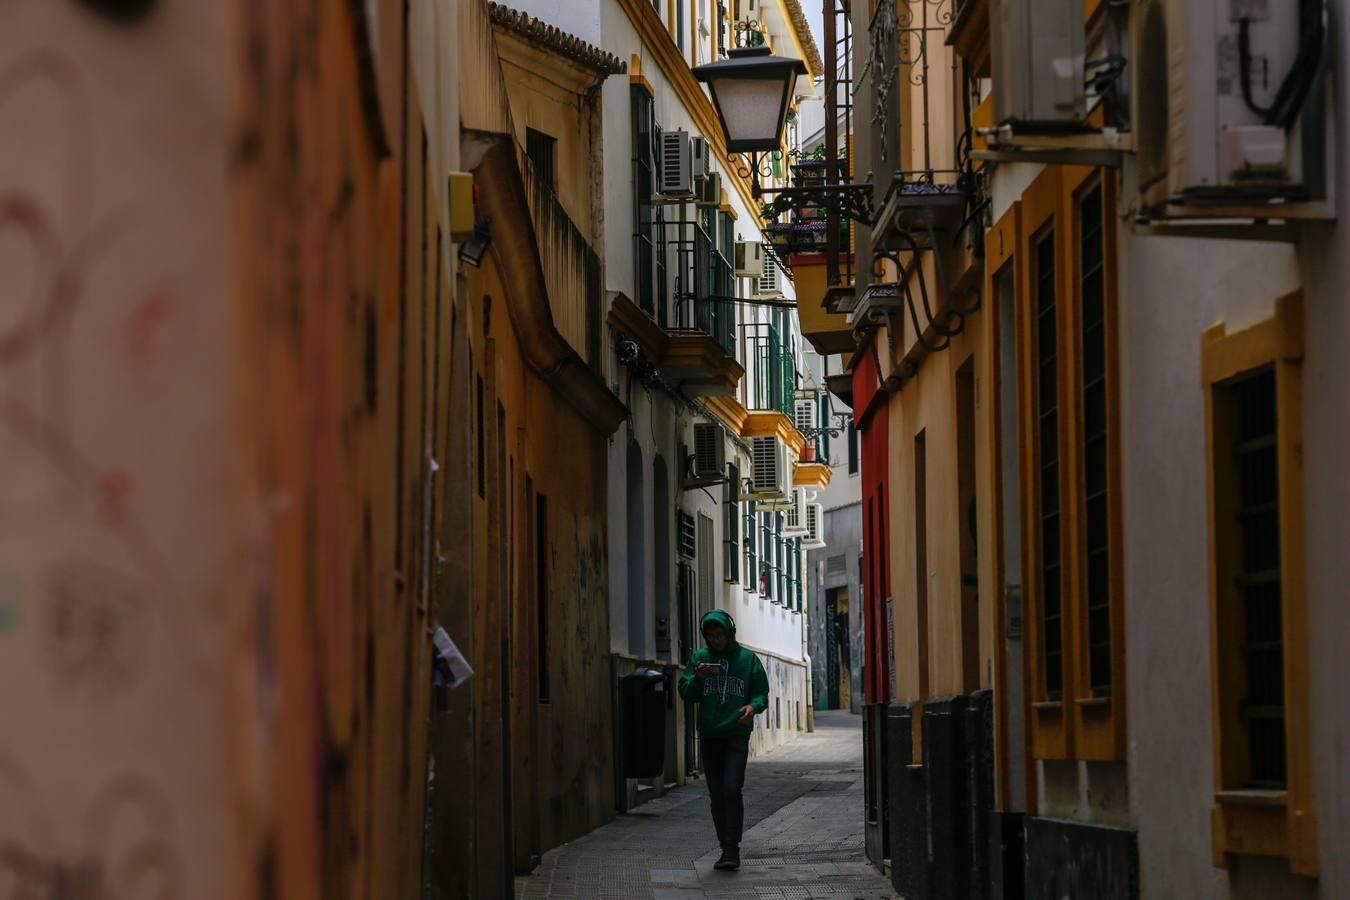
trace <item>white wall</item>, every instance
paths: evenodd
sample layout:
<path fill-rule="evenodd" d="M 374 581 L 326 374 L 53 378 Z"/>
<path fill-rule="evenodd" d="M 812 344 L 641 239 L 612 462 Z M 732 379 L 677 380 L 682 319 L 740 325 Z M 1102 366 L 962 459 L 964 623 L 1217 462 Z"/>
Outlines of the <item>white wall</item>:
<path fill-rule="evenodd" d="M 604 47 L 601 20 L 601 0 L 511 0 L 506 5 L 514 9 L 531 14 L 548 24 L 553 25 L 568 33 L 597 46 Z"/>
<path fill-rule="evenodd" d="M 1305 289 L 1305 358 L 1303 368 L 1303 458 L 1305 469 L 1305 512 L 1312 759 L 1323 897 L 1350 897 L 1350 791 L 1350 704 L 1344 694 L 1350 675 L 1344 639 L 1350 634 L 1350 553 L 1350 468 L 1346 463 L 1350 442 L 1350 311 L 1346 308 L 1350 285 L 1350 235 L 1343 225 L 1306 228 L 1300 253 Z M 1342 51 L 1336 54 L 1334 80 L 1342 87 L 1338 105 L 1340 151 L 1333 155 L 1337 191 L 1344 194 L 1350 184 L 1350 155 L 1346 151 L 1346 123 L 1350 121 L 1350 106 L 1342 89 L 1350 75 L 1350 17 L 1343 1 L 1331 27 Z M 1343 221 L 1346 215 L 1344 201 L 1339 210 Z"/>
<path fill-rule="evenodd" d="M 1210 812 L 1213 803 L 1208 546 L 1204 394 L 1200 380 L 1201 334 L 1221 319 L 1231 332 L 1271 316 L 1275 298 L 1297 287 L 1298 275 L 1292 246 L 1132 236 L 1126 227 L 1120 245 L 1120 308 L 1126 636 L 1132 806 L 1139 837 L 1143 897 L 1227 897 L 1227 873 L 1212 866 Z"/>

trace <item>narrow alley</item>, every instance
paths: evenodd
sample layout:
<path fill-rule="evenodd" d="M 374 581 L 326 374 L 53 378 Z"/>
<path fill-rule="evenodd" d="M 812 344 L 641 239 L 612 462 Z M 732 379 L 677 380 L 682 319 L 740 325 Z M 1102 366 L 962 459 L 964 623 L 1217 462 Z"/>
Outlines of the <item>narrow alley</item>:
<path fill-rule="evenodd" d="M 750 761 L 745 788 L 746 816 L 741 869 L 737 873 L 712 870 L 719 851 L 710 816 L 706 785 L 695 780 L 622 816 L 590 834 L 548 852 L 532 875 L 517 877 L 517 898 L 610 898 L 666 900 L 733 897 L 786 898 L 844 897 L 861 899 L 896 897 L 887 879 L 868 863 L 864 851 L 862 718 L 847 712 L 817 712 L 814 732 Z"/>
<path fill-rule="evenodd" d="M 0 900 L 504 900 L 508 898 L 903 898 L 907 900 L 1350 900 L 1350 552 L 1350 229 L 1339 218 L 1350 177 L 1350 0 L 13 0 L 0 4 L 0 835 Z"/>

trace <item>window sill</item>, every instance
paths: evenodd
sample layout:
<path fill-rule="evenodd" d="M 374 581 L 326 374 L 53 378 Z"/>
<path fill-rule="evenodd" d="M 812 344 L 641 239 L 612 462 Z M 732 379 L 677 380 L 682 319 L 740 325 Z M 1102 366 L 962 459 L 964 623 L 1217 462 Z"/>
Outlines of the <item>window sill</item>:
<path fill-rule="evenodd" d="M 1054 700 L 1040 701 L 1031 703 L 1033 710 L 1052 710 L 1057 711 L 1062 710 L 1063 706 L 1062 701 Z"/>
<path fill-rule="evenodd" d="M 1215 796 L 1216 802 L 1222 806 L 1240 806 L 1273 808 L 1286 808 L 1288 800 L 1287 790 L 1232 790 L 1218 792 Z"/>
<path fill-rule="evenodd" d="M 1290 857 L 1290 841 L 1286 791 L 1234 790 L 1216 792 L 1212 816 L 1214 865 L 1228 869 L 1235 857 L 1248 856 Z"/>
<path fill-rule="evenodd" d="M 1109 697 L 1094 697 L 1078 698 L 1074 700 L 1075 704 L 1081 708 L 1090 709 L 1109 709 L 1113 698 Z"/>

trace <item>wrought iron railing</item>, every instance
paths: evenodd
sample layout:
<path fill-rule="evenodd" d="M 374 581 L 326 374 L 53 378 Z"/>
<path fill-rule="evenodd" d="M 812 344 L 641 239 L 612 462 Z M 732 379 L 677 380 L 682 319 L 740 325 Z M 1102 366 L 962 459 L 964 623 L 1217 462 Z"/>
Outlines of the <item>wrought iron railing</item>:
<path fill-rule="evenodd" d="M 749 358 L 747 367 L 752 369 L 753 377 L 749 408 L 753 410 L 781 412 L 790 418 L 794 417 L 797 388 L 796 353 L 792 342 L 783 338 L 774 325 L 761 325 L 763 334 L 752 339 L 749 343 L 748 352 Z"/>
<path fill-rule="evenodd" d="M 671 243 L 675 252 L 674 307 L 673 328 L 701 331 L 711 336 L 730 356 L 736 354 L 736 281 L 731 262 L 723 251 L 713 242 L 711 216 L 716 216 L 715 211 L 702 211 L 692 220 L 667 221 L 667 228 L 677 236 Z"/>

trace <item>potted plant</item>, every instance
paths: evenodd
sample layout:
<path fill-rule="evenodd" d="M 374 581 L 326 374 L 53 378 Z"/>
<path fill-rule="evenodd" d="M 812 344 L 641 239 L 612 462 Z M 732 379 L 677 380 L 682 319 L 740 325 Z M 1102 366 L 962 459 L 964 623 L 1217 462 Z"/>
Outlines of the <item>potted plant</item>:
<path fill-rule="evenodd" d="M 771 222 L 764 227 L 764 235 L 776 249 L 787 251 L 792 246 L 796 226 L 791 223 Z"/>

